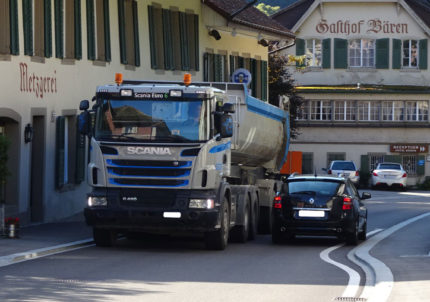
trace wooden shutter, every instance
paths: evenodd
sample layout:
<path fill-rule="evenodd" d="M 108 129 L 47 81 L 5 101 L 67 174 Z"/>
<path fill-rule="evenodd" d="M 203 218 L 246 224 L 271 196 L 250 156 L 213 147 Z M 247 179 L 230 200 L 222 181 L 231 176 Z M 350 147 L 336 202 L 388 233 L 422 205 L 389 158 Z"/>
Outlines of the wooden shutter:
<path fill-rule="evenodd" d="M 181 33 L 180 29 L 179 12 L 177 11 L 170 11 L 171 22 L 171 31 L 172 43 L 173 65 L 173 70 L 181 70 L 181 60 L 182 62 L 181 55 L 182 57 L 181 50 L 181 42 L 180 33 Z"/>
<path fill-rule="evenodd" d="M 64 181 L 65 165 L 64 161 L 65 159 L 65 116 L 59 116 L 56 120 L 56 142 L 55 157 L 56 161 L 55 172 L 55 185 L 57 189 L 63 187 L 65 183 Z"/>
<path fill-rule="evenodd" d="M 44 49 L 45 57 L 49 58 L 52 57 L 52 22 L 51 17 L 52 19 L 51 8 L 52 8 L 51 4 L 51 0 L 44 0 Z"/>
<path fill-rule="evenodd" d="M 75 40 L 74 42 L 75 50 L 74 48 L 75 55 L 75 59 L 82 59 L 82 40 L 81 19 L 81 0 L 75 0 L 74 3 L 74 36 Z"/>
<path fill-rule="evenodd" d="M 302 39 L 296 39 L 296 56 L 300 56 L 305 54 L 305 41 Z M 301 66 L 297 61 L 296 63 L 296 67 L 301 67 L 305 66 L 302 64 Z"/>
<path fill-rule="evenodd" d="M 0 54 L 9 54 L 11 49 L 10 42 L 11 35 L 10 24 L 11 26 L 10 17 L 10 13 L 11 11 L 9 5 L 9 0 L 4 0 L 0 1 Z"/>
<path fill-rule="evenodd" d="M 10 51 L 12 55 L 18 55 L 19 53 L 19 45 L 18 24 L 18 7 L 17 0 L 10 0 L 10 33 L 11 33 L 10 40 Z"/>
<path fill-rule="evenodd" d="M 56 58 L 63 58 L 64 56 L 64 43 L 63 14 L 63 0 L 55 0 L 54 6 L 55 14 L 55 42 Z"/>
<path fill-rule="evenodd" d="M 257 97 L 257 90 L 256 88 L 258 84 L 257 81 L 257 77 L 256 70 L 257 72 L 256 64 L 256 60 L 252 58 L 250 60 L 250 71 L 252 78 L 251 84 L 250 87 L 252 91 L 252 96 Z"/>
<path fill-rule="evenodd" d="M 378 69 L 388 69 L 389 67 L 389 40 L 388 38 L 385 38 L 381 39 L 377 39 L 376 42 L 376 58 L 375 67 Z"/>
<path fill-rule="evenodd" d="M 94 4 L 94 0 L 87 0 L 86 2 L 87 28 L 87 55 L 89 60 L 94 60 L 96 59 L 95 48 L 95 21 L 94 17 L 95 11 Z"/>
<path fill-rule="evenodd" d="M 331 40 L 329 37 L 328 39 L 324 39 L 322 42 L 322 68 L 326 69 L 330 69 L 331 67 Z"/>
<path fill-rule="evenodd" d="M 118 0 L 118 11 L 119 29 L 119 33 L 120 53 L 120 60 L 122 64 L 128 64 L 126 51 L 125 28 L 125 15 L 124 0 Z"/>
<path fill-rule="evenodd" d="M 105 60 L 108 62 L 112 61 L 111 60 L 111 50 L 110 29 L 110 15 L 109 4 L 109 0 L 103 0 L 104 26 L 104 33 L 105 53 Z"/>
<path fill-rule="evenodd" d="M 392 69 L 400 69 L 401 67 L 401 55 L 402 43 L 400 39 L 393 39 L 393 43 L 392 60 Z"/>
<path fill-rule="evenodd" d="M 167 9 L 163 9 L 162 12 L 163 31 L 164 53 L 164 69 L 168 70 L 172 70 L 174 69 L 173 62 L 173 50 L 171 21 L 170 10 Z"/>
<path fill-rule="evenodd" d="M 238 68 L 244 68 L 245 66 L 245 61 L 244 57 L 238 56 Z"/>
<path fill-rule="evenodd" d="M 425 175 L 425 156 L 423 155 L 418 155 L 417 169 L 416 170 L 417 175 Z M 420 162 L 424 164 L 422 165 L 418 164 L 421 163 Z"/>
<path fill-rule="evenodd" d="M 196 14 L 193 15 L 194 29 L 194 45 L 193 50 L 194 48 L 194 54 L 190 54 L 195 56 L 195 64 L 194 69 L 195 71 L 199 71 L 199 60 L 200 56 L 199 47 L 199 21 L 198 17 L 200 17 Z"/>
<path fill-rule="evenodd" d="M 86 163 L 85 159 L 86 151 L 85 149 L 86 141 L 85 135 L 80 134 L 78 130 L 77 123 L 76 124 L 76 132 L 75 130 L 76 136 L 76 148 L 75 152 L 76 156 L 75 165 L 75 183 L 77 184 L 81 183 L 84 179 L 85 177 Z"/>
<path fill-rule="evenodd" d="M 213 66 L 214 74 L 214 81 L 217 82 L 221 82 L 223 77 L 222 70 L 222 55 L 218 54 L 215 54 L 214 57 L 214 68 Z"/>
<path fill-rule="evenodd" d="M 334 38 L 334 68 L 337 69 L 347 69 L 348 65 L 348 41 L 345 39 Z"/>
<path fill-rule="evenodd" d="M 208 72 L 209 70 L 209 65 L 208 67 L 209 61 L 209 55 L 208 53 L 204 53 L 203 60 L 203 69 L 204 67 L 203 74 L 203 80 L 204 82 L 208 82 L 209 80 Z"/>
<path fill-rule="evenodd" d="M 137 2 L 133 0 L 132 4 L 133 16 L 133 26 L 134 42 L 135 66 L 140 66 L 140 51 L 139 36 L 139 32 L 138 27 L 139 29 L 138 22 L 138 9 Z"/>
<path fill-rule="evenodd" d="M 33 18 L 32 1 L 30 0 L 23 0 L 22 4 L 23 6 L 23 20 L 24 42 L 24 54 L 32 56 L 33 54 Z"/>
<path fill-rule="evenodd" d="M 263 101 L 267 101 L 267 84 L 268 86 L 267 77 L 267 61 L 261 61 L 261 81 L 262 95 L 262 99 Z"/>
<path fill-rule="evenodd" d="M 179 16 L 180 27 L 181 47 L 181 69 L 186 71 L 190 70 L 189 58 L 188 41 L 187 29 L 186 14 L 180 11 Z"/>
<path fill-rule="evenodd" d="M 419 41 L 419 69 L 427 69 L 427 65 L 428 65 L 427 61 L 428 53 L 428 45 L 427 39 L 423 39 Z"/>

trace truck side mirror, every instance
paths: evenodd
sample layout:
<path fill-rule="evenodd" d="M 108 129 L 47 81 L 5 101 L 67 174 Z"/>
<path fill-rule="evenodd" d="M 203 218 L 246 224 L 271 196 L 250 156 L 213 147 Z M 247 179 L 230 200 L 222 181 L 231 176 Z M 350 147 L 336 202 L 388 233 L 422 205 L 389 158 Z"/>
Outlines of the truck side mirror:
<path fill-rule="evenodd" d="M 86 135 L 90 134 L 90 124 L 91 126 L 90 119 L 90 113 L 86 110 L 80 113 L 78 117 L 78 130 L 82 135 Z"/>
<path fill-rule="evenodd" d="M 221 110 L 225 113 L 234 113 L 235 111 L 234 104 L 229 103 L 225 103 L 225 105 L 224 103 Z"/>
<path fill-rule="evenodd" d="M 232 117 L 228 114 L 225 114 L 221 116 L 220 134 L 222 138 L 225 138 L 232 137 L 233 133 L 233 121 Z"/>
<path fill-rule="evenodd" d="M 89 101 L 87 100 L 82 100 L 80 103 L 79 110 L 88 110 L 89 108 Z"/>

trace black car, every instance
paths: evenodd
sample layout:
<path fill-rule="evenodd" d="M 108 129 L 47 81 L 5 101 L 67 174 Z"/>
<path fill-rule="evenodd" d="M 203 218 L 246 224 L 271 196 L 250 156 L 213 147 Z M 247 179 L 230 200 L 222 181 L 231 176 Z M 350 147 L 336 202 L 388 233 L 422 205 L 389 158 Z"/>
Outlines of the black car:
<path fill-rule="evenodd" d="M 364 192 L 360 197 L 356 188 L 351 181 L 346 177 L 316 176 L 297 176 L 293 175 L 288 178 L 283 185 L 281 190 L 274 199 L 272 234 L 272 241 L 275 243 L 280 243 L 287 239 L 291 239 L 295 235 L 333 235 L 345 240 L 348 244 L 357 245 L 359 240 L 365 240 L 367 229 L 367 210 L 361 200 L 371 198 L 370 193 Z"/>

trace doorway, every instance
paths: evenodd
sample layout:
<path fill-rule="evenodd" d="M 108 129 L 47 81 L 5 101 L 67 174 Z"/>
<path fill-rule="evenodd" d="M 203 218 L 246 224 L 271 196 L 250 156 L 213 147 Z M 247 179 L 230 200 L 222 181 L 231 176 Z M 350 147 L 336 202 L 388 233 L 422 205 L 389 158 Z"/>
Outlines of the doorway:
<path fill-rule="evenodd" d="M 33 138 L 31 144 L 31 187 L 30 200 L 31 222 L 43 222 L 44 216 L 44 181 L 45 177 L 44 173 L 45 135 L 45 116 L 33 116 Z"/>

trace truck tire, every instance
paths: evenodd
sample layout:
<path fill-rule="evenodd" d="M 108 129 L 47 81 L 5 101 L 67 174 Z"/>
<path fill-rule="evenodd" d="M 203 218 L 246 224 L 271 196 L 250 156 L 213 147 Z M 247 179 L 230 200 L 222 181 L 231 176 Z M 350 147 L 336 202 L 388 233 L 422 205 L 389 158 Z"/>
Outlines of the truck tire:
<path fill-rule="evenodd" d="M 117 235 L 115 231 L 104 229 L 97 228 L 93 228 L 93 236 L 96 246 L 103 247 L 108 247 L 113 246 L 116 240 Z"/>
<path fill-rule="evenodd" d="M 272 230 L 272 208 L 270 207 L 260 207 L 260 214 L 258 228 L 259 233 L 264 234 L 270 234 Z"/>
<path fill-rule="evenodd" d="M 254 207 L 253 211 L 251 213 L 250 225 L 249 230 L 249 234 L 248 238 L 249 240 L 253 240 L 256 238 L 258 231 L 259 213 L 257 204 L 255 204 Z"/>
<path fill-rule="evenodd" d="M 250 233 L 250 224 L 251 216 L 249 204 L 249 199 L 247 198 L 245 209 L 243 216 L 243 225 L 238 225 L 233 228 L 232 233 L 232 238 L 234 242 L 244 243 L 248 240 Z"/>
<path fill-rule="evenodd" d="M 230 223 L 230 211 L 228 205 L 228 201 L 225 196 L 221 205 L 220 213 L 221 217 L 220 221 L 221 223 L 220 229 L 210 232 L 205 233 L 205 244 L 207 249 L 214 250 L 224 250 L 228 243 Z"/>

